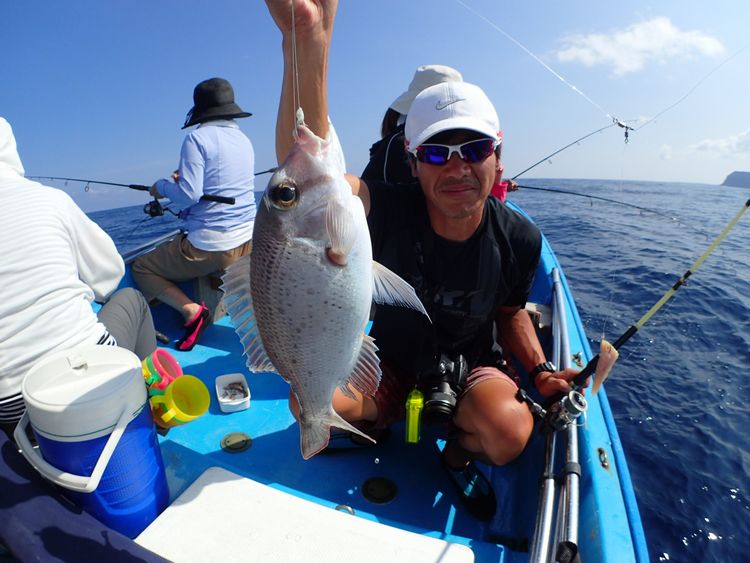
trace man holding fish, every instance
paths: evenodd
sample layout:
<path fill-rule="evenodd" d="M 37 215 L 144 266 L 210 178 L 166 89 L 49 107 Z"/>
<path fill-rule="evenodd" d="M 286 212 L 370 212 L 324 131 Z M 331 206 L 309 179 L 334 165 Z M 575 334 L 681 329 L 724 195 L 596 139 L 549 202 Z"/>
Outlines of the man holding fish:
<path fill-rule="evenodd" d="M 493 348 L 496 341 L 529 372 L 542 396 L 568 391 L 576 370 L 559 371 L 547 361 L 525 307 L 541 251 L 541 236 L 536 226 L 488 195 L 501 174 L 500 151 L 502 138 L 495 108 L 479 86 L 455 81 L 430 87 L 417 96 L 407 116 L 405 134 L 412 172 L 420 183 L 412 188 L 365 181 L 347 173 L 346 180 L 363 204 L 372 240 L 373 258 L 412 285 L 430 318 L 411 303 L 411 309 L 390 306 L 409 301 L 405 294 L 391 299 L 380 297 L 372 331 L 383 371 L 379 386 L 356 384 L 335 387 L 332 404 L 336 413 L 359 430 L 375 431 L 403 416 L 405 397 L 423 378 L 433 376 L 439 365 L 467 365 L 467 372 L 457 386 L 457 404 L 451 415 L 453 428 L 441 458 L 468 509 L 479 518 L 488 519 L 495 513 L 495 496 L 488 481 L 474 465 L 475 458 L 500 466 L 514 460 L 523 450 L 533 431 L 533 418 L 527 406 L 516 399 L 517 383 L 500 369 Z M 285 68 L 276 133 L 277 157 L 281 163 L 293 149 L 301 125 L 295 99 L 304 112 L 305 130 L 324 140 L 331 135 L 327 103 L 327 64 L 337 0 L 266 0 L 270 11 L 282 33 Z M 329 243 L 326 267 L 346 268 L 347 258 Z M 305 412 L 304 389 L 293 384 L 291 406 L 297 416 Z"/>

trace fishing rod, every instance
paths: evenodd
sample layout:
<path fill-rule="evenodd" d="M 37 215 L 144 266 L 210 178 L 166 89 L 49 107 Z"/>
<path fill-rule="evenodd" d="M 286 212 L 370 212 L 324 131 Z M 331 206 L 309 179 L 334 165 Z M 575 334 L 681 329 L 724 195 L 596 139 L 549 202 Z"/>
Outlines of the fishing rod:
<path fill-rule="evenodd" d="M 750 206 L 750 199 L 748 199 L 719 235 L 707 249 L 657 302 L 634 324 L 629 327 L 612 345 L 617 350 L 634 335 L 677 291 L 681 287 L 686 284 L 688 279 L 703 263 L 722 241 L 737 223 Z M 587 378 L 593 374 L 599 361 L 599 354 L 596 354 L 587 364 L 572 380 L 573 389 L 581 389 L 585 383 Z M 549 404 L 558 402 L 566 397 L 566 393 L 558 393 L 550 398 L 547 402 Z"/>
<path fill-rule="evenodd" d="M 94 180 L 62 177 L 44 176 L 27 176 L 28 179 L 39 179 L 56 180 L 82 182 L 88 184 L 95 184 L 124 187 L 140 191 L 150 191 L 150 186 L 135 184 L 127 184 Z M 231 205 L 235 204 L 236 198 L 204 194 L 200 198 L 200 200 L 227 204 Z"/>
<path fill-rule="evenodd" d="M 618 120 L 604 127 L 600 128 L 585 135 L 569 143 L 561 148 L 546 156 L 522 171 L 511 178 L 511 180 L 515 180 L 522 175 L 531 170 L 540 164 L 546 161 L 570 147 L 577 144 L 591 136 L 601 132 L 614 126 L 619 125 L 623 127 L 627 127 L 626 125 Z"/>
<path fill-rule="evenodd" d="M 599 196 L 578 192 L 554 188 L 548 188 L 522 185 L 518 185 L 518 189 L 526 189 L 531 190 L 544 191 L 569 195 L 574 195 L 620 205 L 633 208 L 643 212 L 647 212 L 662 216 L 671 220 L 672 221 L 677 221 L 676 217 L 667 214 L 656 210 L 617 200 Z"/>
<path fill-rule="evenodd" d="M 254 176 L 257 176 L 269 173 L 272 173 L 276 171 L 277 169 L 277 167 L 272 167 L 268 169 L 260 172 L 255 173 Z"/>

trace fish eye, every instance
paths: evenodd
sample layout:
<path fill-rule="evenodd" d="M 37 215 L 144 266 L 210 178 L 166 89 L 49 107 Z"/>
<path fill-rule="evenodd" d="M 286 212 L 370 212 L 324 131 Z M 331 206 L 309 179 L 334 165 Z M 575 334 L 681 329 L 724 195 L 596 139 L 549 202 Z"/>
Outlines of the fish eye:
<path fill-rule="evenodd" d="M 283 209 L 287 209 L 293 206 L 297 201 L 299 194 L 295 185 L 288 183 L 283 183 L 271 188 L 268 195 L 271 202 L 276 208 Z"/>

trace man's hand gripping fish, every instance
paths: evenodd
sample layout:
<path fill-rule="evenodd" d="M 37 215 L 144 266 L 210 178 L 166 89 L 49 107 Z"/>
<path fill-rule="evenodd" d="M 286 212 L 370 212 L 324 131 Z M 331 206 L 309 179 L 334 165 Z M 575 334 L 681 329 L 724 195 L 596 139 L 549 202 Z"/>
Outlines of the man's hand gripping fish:
<path fill-rule="evenodd" d="M 336 387 L 354 398 L 349 386 L 367 395 L 374 395 L 379 385 L 381 374 L 374 340 L 364 333 L 372 301 L 410 307 L 427 314 L 411 286 L 398 276 L 372 259 L 371 243 L 364 209 L 361 200 L 353 194 L 345 178 L 343 153 L 332 127 L 326 140 L 319 138 L 302 123 L 298 123 L 295 143 L 285 161 L 272 177 L 266 190 L 254 224 L 252 252 L 228 268 L 223 278 L 226 304 L 244 348 L 249 370 L 276 372 L 289 383 L 300 405 L 301 453 L 306 460 L 328 445 L 331 425 L 371 439 L 340 417 L 332 408 L 332 396 Z"/>

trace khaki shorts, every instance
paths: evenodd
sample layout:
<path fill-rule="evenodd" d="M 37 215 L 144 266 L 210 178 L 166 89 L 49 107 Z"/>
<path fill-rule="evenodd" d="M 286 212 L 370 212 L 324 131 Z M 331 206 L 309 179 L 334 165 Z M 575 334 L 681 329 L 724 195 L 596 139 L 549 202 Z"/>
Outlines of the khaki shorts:
<path fill-rule="evenodd" d="M 175 282 L 182 282 L 200 277 L 224 270 L 242 256 L 250 253 L 252 248 L 252 241 L 248 241 L 233 249 L 225 251 L 204 251 L 193 246 L 187 239 L 186 235 L 181 235 L 171 241 L 136 259 L 132 265 L 132 274 L 137 285 L 148 301 L 155 299 L 169 287 L 175 286 Z"/>

